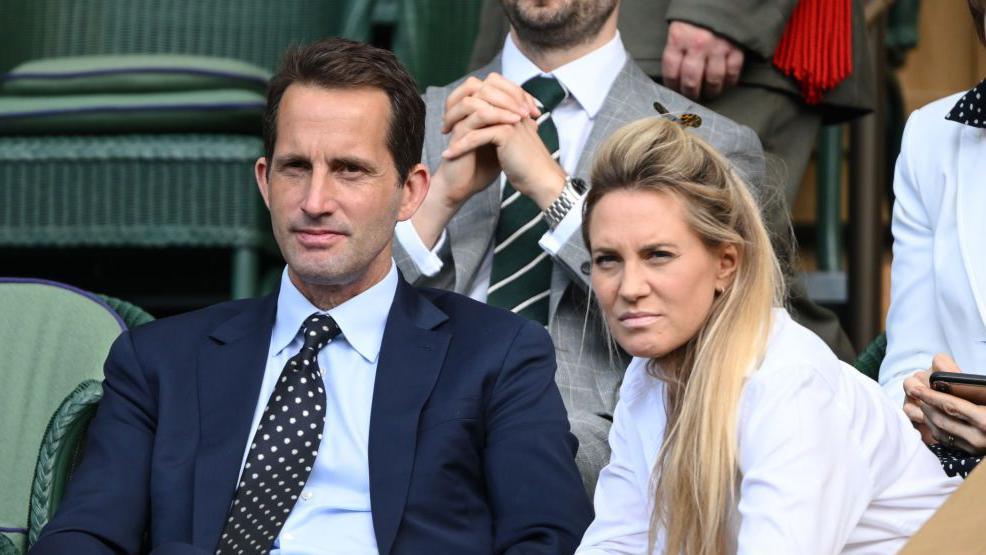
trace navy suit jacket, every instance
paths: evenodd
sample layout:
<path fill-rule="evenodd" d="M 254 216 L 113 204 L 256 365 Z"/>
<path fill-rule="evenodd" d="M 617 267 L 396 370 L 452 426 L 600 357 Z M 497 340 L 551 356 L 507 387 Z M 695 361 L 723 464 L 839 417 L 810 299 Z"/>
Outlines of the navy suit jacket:
<path fill-rule="evenodd" d="M 542 326 L 450 292 L 414 289 L 401 278 L 385 329 L 373 393 L 368 453 L 372 517 L 379 553 L 409 554 L 572 553 L 593 515 L 573 459 L 576 447 L 554 379 L 555 361 L 551 340 Z M 231 302 L 141 326 L 123 334 L 113 345 L 105 367 L 104 397 L 91 424 L 85 454 L 55 517 L 43 532 L 32 553 L 102 554 L 181 546 L 214 552 L 233 495 L 265 368 L 276 309 L 277 295 Z"/>

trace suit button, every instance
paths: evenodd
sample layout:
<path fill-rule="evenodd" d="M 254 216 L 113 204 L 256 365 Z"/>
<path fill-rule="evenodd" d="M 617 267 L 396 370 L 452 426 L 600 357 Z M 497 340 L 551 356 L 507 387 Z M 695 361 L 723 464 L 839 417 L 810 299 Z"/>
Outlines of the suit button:
<path fill-rule="evenodd" d="M 590 262 L 584 262 L 580 267 L 580 271 L 585 275 L 589 275 L 590 274 L 591 266 Z"/>

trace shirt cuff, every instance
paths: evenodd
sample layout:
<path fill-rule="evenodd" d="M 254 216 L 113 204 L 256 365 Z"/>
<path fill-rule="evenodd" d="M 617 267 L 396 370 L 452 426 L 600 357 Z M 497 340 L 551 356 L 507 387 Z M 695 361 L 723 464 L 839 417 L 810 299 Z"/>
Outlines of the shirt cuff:
<path fill-rule="evenodd" d="M 444 230 L 432 250 L 427 249 L 410 220 L 397 222 L 395 229 L 397 239 L 421 274 L 427 277 L 432 277 L 438 274 L 444 266 L 443 262 L 437 254 L 445 243 L 447 234 Z"/>
<path fill-rule="evenodd" d="M 543 235 L 539 242 L 539 246 L 553 256 L 557 256 L 563 247 L 569 240 L 574 233 L 580 232 L 582 221 L 582 215 L 585 196 L 583 194 L 554 229 L 549 231 Z"/>

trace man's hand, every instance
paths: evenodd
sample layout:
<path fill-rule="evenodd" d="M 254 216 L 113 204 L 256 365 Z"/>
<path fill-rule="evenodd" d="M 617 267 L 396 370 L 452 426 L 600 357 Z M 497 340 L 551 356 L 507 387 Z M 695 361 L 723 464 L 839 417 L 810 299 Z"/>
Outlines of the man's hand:
<path fill-rule="evenodd" d="M 472 131 L 505 125 L 510 126 L 540 114 L 531 95 L 494 72 L 484 80 L 471 77 L 453 91 L 446 100 L 442 131 L 450 135 L 450 145 L 458 142 Z M 490 184 L 501 170 L 494 148 L 484 143 L 452 156 L 443 153 L 443 161 L 436 172 L 438 184 L 431 187 L 444 198 L 445 204 L 456 208 Z"/>
<path fill-rule="evenodd" d="M 447 98 L 442 131 L 450 134 L 449 146 L 442 154 L 443 160 L 432 179 L 429 194 L 412 221 L 424 244 L 430 248 L 434 246 L 448 222 L 468 199 L 492 184 L 501 170 L 515 189 L 533 200 L 541 209 L 545 209 L 558 198 L 564 186 L 565 173 L 547 150 L 538 135 L 536 119 L 541 114 L 533 97 L 519 86 L 493 72 L 483 80 L 471 77 L 453 91 Z"/>
<path fill-rule="evenodd" d="M 958 397 L 931 389 L 927 381 L 929 373 L 934 371 L 953 372 L 962 372 L 950 356 L 938 353 L 934 358 L 929 372 L 920 372 L 905 381 L 905 391 L 909 399 L 913 399 L 922 413 L 920 417 L 927 431 L 932 436 L 932 440 L 924 439 L 926 443 L 940 443 L 950 447 L 954 446 L 973 454 L 986 454 L 986 407 L 977 405 Z M 905 403 L 905 410 L 912 421 L 916 421 L 913 415 L 917 416 L 914 410 Z M 920 374 L 922 379 L 916 379 Z"/>
<path fill-rule="evenodd" d="M 550 205 L 560 194 L 564 184 L 565 173 L 545 147 L 539 136 L 535 118 L 540 115 L 533 98 L 519 86 L 493 72 L 479 86 L 473 85 L 471 96 L 458 98 L 459 88 L 450 98 L 451 103 L 445 114 L 444 127 L 452 131 L 452 138 L 443 156 L 449 163 L 474 152 L 494 151 L 498 165 L 514 188 L 531 199 L 543 209 Z M 519 120 L 514 120 L 513 115 L 523 115 Z M 462 93 L 467 92 L 460 87 Z"/>
<path fill-rule="evenodd" d="M 428 248 L 432 248 L 451 219 L 469 198 L 493 183 L 501 170 L 493 146 L 477 148 L 452 159 L 446 157 L 440 164 L 432 178 L 429 194 L 411 221 L 419 236 Z M 507 82 L 500 75 L 492 74 L 484 81 L 471 76 L 452 92 L 446 100 L 442 133 L 451 133 L 450 141 L 454 142 L 472 129 L 496 125 L 510 125 L 539 113 L 532 98 L 521 89 L 521 95 L 504 96 L 495 85 L 497 80 Z"/>
<path fill-rule="evenodd" d="M 682 21 L 672 21 L 669 26 L 667 42 L 664 49 L 662 59 L 662 72 L 665 85 L 693 99 L 697 99 L 701 96 L 713 98 L 719 95 L 727 87 L 734 86 L 738 81 L 744 60 L 744 51 L 727 39 L 718 36 L 707 29 Z"/>
<path fill-rule="evenodd" d="M 494 148 L 497 160 L 511 185 L 522 194 L 532 199 L 541 209 L 545 209 L 558 198 L 564 185 L 565 177 L 564 171 L 547 150 L 538 134 L 537 123 L 528 117 L 514 124 L 501 124 L 484 127 L 470 128 L 451 142 L 443 155 L 447 160 L 454 161 L 473 152 Z"/>

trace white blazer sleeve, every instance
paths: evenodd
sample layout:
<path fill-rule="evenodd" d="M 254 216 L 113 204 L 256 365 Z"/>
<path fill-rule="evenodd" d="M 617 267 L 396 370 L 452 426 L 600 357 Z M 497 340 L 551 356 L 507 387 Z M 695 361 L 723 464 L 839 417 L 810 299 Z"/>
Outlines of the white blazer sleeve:
<path fill-rule="evenodd" d="M 616 406 L 613 425 L 610 430 L 609 441 L 612 450 L 610 461 L 600 472 L 594 496 L 595 519 L 588 528 L 576 553 L 580 555 L 629 554 L 638 555 L 646 552 L 650 514 L 648 498 L 651 494 L 649 485 L 650 471 L 639 440 L 632 414 L 627 410 L 626 403 L 621 399 Z M 640 425 L 652 426 L 654 422 L 641 422 Z"/>
<path fill-rule="evenodd" d="M 811 369 L 793 368 L 762 382 L 752 377 L 744 396 L 740 414 L 739 460 L 741 473 L 739 512 L 738 554 L 797 553 L 803 555 L 840 553 L 871 499 L 872 483 L 869 464 L 862 457 L 856 441 L 851 437 L 850 416 L 832 385 Z"/>
<path fill-rule="evenodd" d="M 879 381 L 885 392 L 898 406 L 902 406 L 904 397 L 902 381 L 915 372 L 930 367 L 932 356 L 946 346 L 936 308 L 933 251 L 934 229 L 922 199 L 922 189 L 940 186 L 928 180 L 937 179 L 932 168 L 918 157 L 930 147 L 921 143 L 926 134 L 920 121 L 930 115 L 918 110 L 910 117 L 904 132 L 901 153 L 897 161 L 894 180 L 895 202 L 892 218 L 893 248 L 893 260 L 891 268 L 891 301 L 886 324 L 888 343 L 887 353 L 880 370 Z"/>

